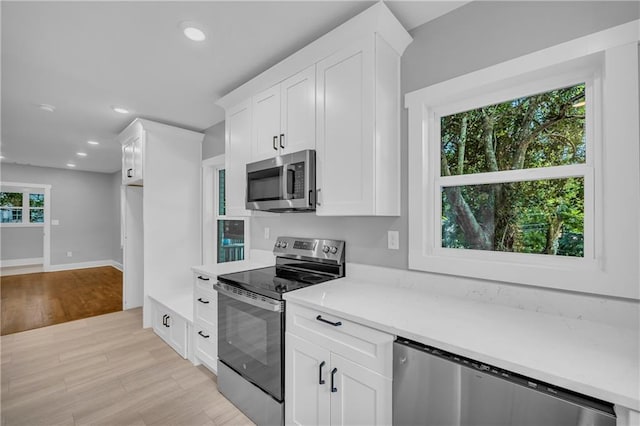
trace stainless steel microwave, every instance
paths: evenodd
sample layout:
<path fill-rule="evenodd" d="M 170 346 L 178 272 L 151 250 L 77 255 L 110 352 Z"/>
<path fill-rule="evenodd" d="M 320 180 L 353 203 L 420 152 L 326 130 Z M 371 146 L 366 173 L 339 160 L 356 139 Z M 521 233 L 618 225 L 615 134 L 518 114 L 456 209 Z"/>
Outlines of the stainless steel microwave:
<path fill-rule="evenodd" d="M 306 150 L 283 155 L 252 163 L 246 165 L 246 209 L 276 212 L 314 211 L 316 206 L 316 171 L 315 162 L 316 156 L 314 150 Z"/>

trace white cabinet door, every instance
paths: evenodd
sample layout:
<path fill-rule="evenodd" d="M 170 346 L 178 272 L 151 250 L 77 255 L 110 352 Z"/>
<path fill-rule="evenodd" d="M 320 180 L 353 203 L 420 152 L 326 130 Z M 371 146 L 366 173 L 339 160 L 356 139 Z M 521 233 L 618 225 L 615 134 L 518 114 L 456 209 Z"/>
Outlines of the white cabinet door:
<path fill-rule="evenodd" d="M 317 63 L 317 110 L 316 167 L 319 204 L 316 213 L 320 215 L 370 215 L 374 210 L 374 145 L 374 56 L 372 39 L 366 38 L 332 55 Z"/>
<path fill-rule="evenodd" d="M 280 85 L 276 85 L 253 97 L 252 105 L 253 113 L 252 125 L 253 131 L 253 146 L 251 160 L 256 161 L 276 156 L 279 152 L 280 136 L 280 112 L 281 107 L 280 92 Z"/>
<path fill-rule="evenodd" d="M 154 332 L 166 341 L 169 339 L 169 328 L 167 325 L 167 319 L 169 316 L 168 311 L 160 305 L 156 303 L 152 303 L 152 325 Z"/>
<path fill-rule="evenodd" d="M 246 164 L 250 162 L 251 152 L 251 101 L 246 101 L 241 104 L 229 110 L 226 115 L 225 168 L 226 215 L 231 216 L 250 216 L 250 211 L 245 209 L 246 203 Z"/>
<path fill-rule="evenodd" d="M 315 110 L 316 106 L 315 95 L 315 64 L 281 83 L 281 130 L 282 140 L 278 140 L 282 153 L 290 153 L 306 149 L 315 149 Z"/>
<path fill-rule="evenodd" d="M 285 385 L 287 396 L 285 407 L 285 425 L 328 425 L 330 420 L 330 351 L 298 337 L 290 333 L 286 333 L 285 358 Z"/>
<path fill-rule="evenodd" d="M 392 425 L 392 379 L 384 377 L 349 360 L 332 353 L 331 358 L 331 368 L 330 375 L 333 375 L 333 382 L 334 390 L 331 394 L 331 426 L 346 425 Z M 331 376 L 328 381 L 331 387 Z"/>
<path fill-rule="evenodd" d="M 123 142 L 122 149 L 122 183 L 126 185 L 141 185 L 143 180 L 143 147 L 144 131 L 140 130 Z"/>
<path fill-rule="evenodd" d="M 187 358 L 187 343 L 188 329 L 186 321 L 181 317 L 171 312 L 169 312 L 166 322 L 168 327 L 168 342 L 183 358 Z"/>

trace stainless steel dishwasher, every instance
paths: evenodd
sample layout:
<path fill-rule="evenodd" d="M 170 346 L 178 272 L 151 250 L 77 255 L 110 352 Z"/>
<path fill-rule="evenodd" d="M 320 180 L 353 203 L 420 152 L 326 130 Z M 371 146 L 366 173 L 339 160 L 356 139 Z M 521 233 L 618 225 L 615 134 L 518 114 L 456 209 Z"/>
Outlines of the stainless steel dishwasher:
<path fill-rule="evenodd" d="M 393 426 L 409 425 L 416 426 L 472 425 L 554 426 L 615 426 L 616 419 L 612 404 L 583 395 L 467 358 L 399 337 L 394 344 L 393 399 Z"/>

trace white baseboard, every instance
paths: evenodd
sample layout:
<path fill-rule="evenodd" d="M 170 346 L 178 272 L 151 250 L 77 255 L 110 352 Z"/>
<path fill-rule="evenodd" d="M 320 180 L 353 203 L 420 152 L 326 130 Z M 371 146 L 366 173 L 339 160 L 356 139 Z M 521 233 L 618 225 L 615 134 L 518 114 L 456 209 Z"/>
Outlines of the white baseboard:
<path fill-rule="evenodd" d="M 17 275 L 31 274 L 36 273 L 40 273 L 44 272 L 42 263 L 38 265 L 11 266 L 9 266 L 0 268 L 0 276 L 4 277 L 8 276 Z"/>
<path fill-rule="evenodd" d="M 117 269 L 122 270 L 122 265 L 112 260 L 102 260 L 98 261 L 92 261 L 76 263 L 63 264 L 51 265 L 47 268 L 45 272 L 61 271 L 65 270 L 80 269 L 108 266 L 112 266 Z M 116 266 L 119 265 L 120 267 Z"/>
<path fill-rule="evenodd" d="M 39 258 L 32 258 L 16 259 L 0 260 L 0 267 L 13 267 L 29 265 L 42 265 L 45 260 L 41 257 Z"/>
<path fill-rule="evenodd" d="M 112 266 L 122 272 L 124 272 L 123 269 L 123 264 L 114 260 L 111 261 L 111 266 Z"/>

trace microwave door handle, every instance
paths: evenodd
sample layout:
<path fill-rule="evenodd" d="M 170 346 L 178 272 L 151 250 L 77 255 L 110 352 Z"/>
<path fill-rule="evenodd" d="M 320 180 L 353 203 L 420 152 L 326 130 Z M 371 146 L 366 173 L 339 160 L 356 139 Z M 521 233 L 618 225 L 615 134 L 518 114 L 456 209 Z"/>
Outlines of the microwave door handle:
<path fill-rule="evenodd" d="M 283 200 L 287 200 L 290 198 L 288 192 L 287 193 L 288 185 L 288 164 L 284 164 L 282 168 L 282 173 L 283 175 L 281 181 L 281 188 L 282 198 Z"/>
<path fill-rule="evenodd" d="M 283 173 L 284 175 L 282 181 L 282 189 L 283 199 L 286 200 L 292 199 L 294 196 L 295 172 L 291 164 L 284 164 L 283 167 Z"/>

